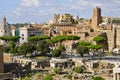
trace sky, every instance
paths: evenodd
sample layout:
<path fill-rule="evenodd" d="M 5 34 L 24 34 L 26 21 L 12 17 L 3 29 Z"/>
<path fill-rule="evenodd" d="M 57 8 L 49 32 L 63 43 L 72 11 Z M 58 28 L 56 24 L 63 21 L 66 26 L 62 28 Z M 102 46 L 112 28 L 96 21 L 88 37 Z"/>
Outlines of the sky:
<path fill-rule="evenodd" d="M 68 13 L 74 16 L 75 16 L 79 15 L 80 18 L 84 17 L 85 18 L 91 18 L 93 10 L 96 6 L 100 7 L 102 11 L 102 16 L 103 16 L 120 17 L 120 0 L 0 0 L 0 23 L 2 20 L 3 16 L 6 16 L 7 20 L 7 22 L 12 24 L 15 23 L 29 23 L 33 22 L 40 23 L 48 22 L 52 19 L 54 14 L 63 14 Z"/>

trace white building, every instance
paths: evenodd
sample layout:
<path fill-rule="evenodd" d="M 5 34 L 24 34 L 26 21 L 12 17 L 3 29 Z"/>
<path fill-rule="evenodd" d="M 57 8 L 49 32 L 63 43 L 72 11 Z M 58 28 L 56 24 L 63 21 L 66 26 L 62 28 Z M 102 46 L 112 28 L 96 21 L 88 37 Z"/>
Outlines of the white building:
<path fill-rule="evenodd" d="M 44 30 L 42 29 L 38 30 L 31 27 L 30 26 L 30 25 L 22 27 L 18 30 L 20 31 L 19 35 L 21 38 L 20 39 L 20 43 L 28 42 L 28 38 L 31 36 L 42 35 L 44 34 Z"/>
<path fill-rule="evenodd" d="M 2 23 L 0 25 L 0 36 L 11 36 L 10 27 L 11 26 L 7 23 L 6 18 L 7 17 L 3 17 Z M 2 44 L 4 44 L 4 41 L 1 41 Z"/>

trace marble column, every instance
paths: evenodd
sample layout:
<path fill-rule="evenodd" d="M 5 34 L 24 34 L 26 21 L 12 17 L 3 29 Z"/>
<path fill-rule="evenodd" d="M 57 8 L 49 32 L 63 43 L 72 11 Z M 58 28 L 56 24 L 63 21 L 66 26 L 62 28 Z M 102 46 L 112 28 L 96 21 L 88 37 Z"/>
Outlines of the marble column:
<path fill-rule="evenodd" d="M 115 73 L 113 73 L 113 80 L 117 80 L 117 74 Z"/>

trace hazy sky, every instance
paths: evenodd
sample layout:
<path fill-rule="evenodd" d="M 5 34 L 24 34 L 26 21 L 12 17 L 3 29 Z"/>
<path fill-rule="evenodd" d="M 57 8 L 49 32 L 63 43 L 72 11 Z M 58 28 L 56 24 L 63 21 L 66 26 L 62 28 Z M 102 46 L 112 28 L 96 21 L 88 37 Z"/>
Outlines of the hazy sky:
<path fill-rule="evenodd" d="M 91 18 L 92 14 L 92 11 L 94 7 L 99 6 L 102 10 L 102 15 L 105 16 L 111 16 L 120 17 L 120 0 L 0 0 L 0 23 L 1 21 L 3 16 L 6 16 L 9 23 L 17 23 L 32 22 L 36 21 L 38 23 L 48 22 L 51 18 L 52 19 L 54 13 L 61 13 L 59 14 L 69 13 L 73 15 L 74 16 L 79 15 L 79 17 Z"/>

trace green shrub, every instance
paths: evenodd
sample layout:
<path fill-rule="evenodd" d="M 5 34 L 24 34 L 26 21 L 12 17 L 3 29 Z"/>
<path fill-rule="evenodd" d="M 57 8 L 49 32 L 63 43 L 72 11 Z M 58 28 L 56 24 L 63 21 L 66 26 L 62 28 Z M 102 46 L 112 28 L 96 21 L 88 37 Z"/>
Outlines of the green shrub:
<path fill-rule="evenodd" d="M 44 80 L 53 80 L 53 77 L 51 75 L 47 75 Z"/>
<path fill-rule="evenodd" d="M 44 75 L 41 71 L 40 74 L 39 72 L 36 76 L 36 79 L 34 80 L 41 80 L 42 77 L 43 79 Z"/>
<path fill-rule="evenodd" d="M 60 74 L 62 70 L 60 69 L 62 68 L 55 68 L 54 71 L 56 74 Z"/>
<path fill-rule="evenodd" d="M 93 77 L 92 80 L 105 80 L 105 79 L 99 76 L 95 76 L 97 77 Z"/>
<path fill-rule="evenodd" d="M 58 49 L 54 49 L 52 52 L 52 56 L 55 57 L 59 57 L 61 55 L 61 51 Z"/>
<path fill-rule="evenodd" d="M 98 60 L 102 60 L 101 56 L 100 58 L 99 56 Z"/>
<path fill-rule="evenodd" d="M 73 75 L 69 74 L 67 75 L 68 79 L 72 80 L 72 76 Z"/>
<path fill-rule="evenodd" d="M 29 73 L 28 76 L 28 77 L 32 77 L 33 75 L 33 73 Z"/>
<path fill-rule="evenodd" d="M 84 69 L 83 66 L 78 66 L 74 68 L 74 71 L 77 73 L 83 73 Z"/>
<path fill-rule="evenodd" d="M 23 80 L 30 80 L 30 78 L 26 77 L 24 78 L 21 79 Z"/>
<path fill-rule="evenodd" d="M 6 46 L 4 47 L 3 48 L 3 52 L 8 53 L 9 53 L 10 49 L 10 47 Z"/>

